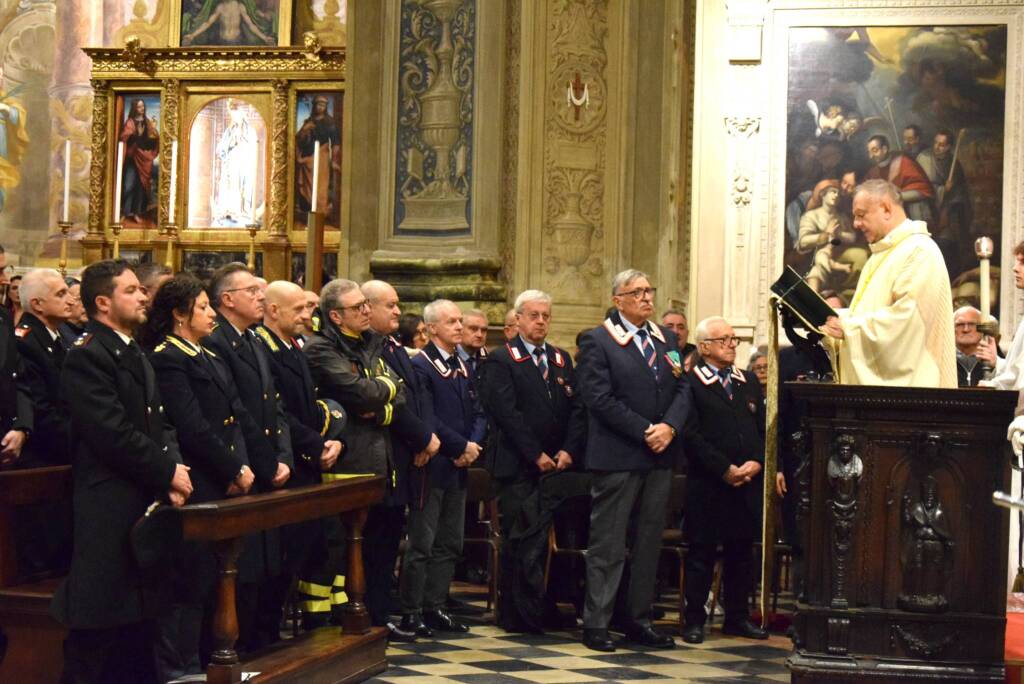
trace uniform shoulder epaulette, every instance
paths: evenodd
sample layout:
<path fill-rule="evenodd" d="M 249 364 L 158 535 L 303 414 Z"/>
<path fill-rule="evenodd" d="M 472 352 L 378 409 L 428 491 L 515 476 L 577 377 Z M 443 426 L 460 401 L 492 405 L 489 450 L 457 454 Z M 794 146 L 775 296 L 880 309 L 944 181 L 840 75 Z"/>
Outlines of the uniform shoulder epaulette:
<path fill-rule="evenodd" d="M 23 338 L 27 336 L 31 330 L 27 324 L 23 324 L 14 329 L 15 335 L 19 338 Z"/>
<path fill-rule="evenodd" d="M 195 357 L 199 354 L 193 347 L 172 336 L 168 336 L 165 340 L 165 343 L 169 343 L 190 357 Z"/>
<path fill-rule="evenodd" d="M 270 334 L 263 326 L 259 326 L 255 328 L 255 330 L 258 336 L 265 342 L 272 352 L 279 352 L 279 347 Z"/>
<path fill-rule="evenodd" d="M 89 332 L 85 332 L 80 335 L 73 343 L 75 347 L 82 347 L 88 344 L 93 337 L 93 333 Z"/>

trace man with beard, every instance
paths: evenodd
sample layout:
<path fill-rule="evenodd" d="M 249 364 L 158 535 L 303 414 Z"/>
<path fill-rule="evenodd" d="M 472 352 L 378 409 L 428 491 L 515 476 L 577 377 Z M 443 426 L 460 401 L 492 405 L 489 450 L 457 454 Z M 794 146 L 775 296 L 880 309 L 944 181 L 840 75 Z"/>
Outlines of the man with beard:
<path fill-rule="evenodd" d="M 340 172 L 340 131 L 337 121 L 328 111 L 329 98 L 324 95 L 316 95 L 313 99 L 311 111 L 296 134 L 296 160 L 297 208 L 304 213 L 311 210 L 312 202 L 314 167 L 314 153 L 315 143 L 319 141 L 319 179 L 317 205 L 318 210 L 330 216 L 335 209 L 329 202 L 334 195 L 329 190 L 336 179 L 335 172 Z"/>
<path fill-rule="evenodd" d="M 865 180 L 879 179 L 888 181 L 898 189 L 907 219 L 923 221 L 929 224 L 934 220 L 933 201 L 935 193 L 932 185 L 923 169 L 912 157 L 903 154 L 891 152 L 888 139 L 882 135 L 875 135 L 869 139 L 866 147 L 870 160 L 874 165 L 865 173 Z"/>
<path fill-rule="evenodd" d="M 955 140 L 951 132 L 946 129 L 935 134 L 931 149 L 925 150 L 918 156 L 917 160 L 933 185 L 935 200 L 938 211 L 938 221 L 934 228 L 935 232 L 944 236 L 963 249 L 970 245 L 973 237 L 971 233 L 972 209 L 968 185 L 962 165 L 959 161 L 953 162 L 953 148 Z M 956 274 L 958 264 L 950 264 L 950 270 Z"/>
<path fill-rule="evenodd" d="M 132 336 L 133 330 L 146 320 L 146 297 L 125 260 L 108 260 L 91 264 L 82 274 L 82 299 L 90 318 L 86 332 L 67 354 L 61 375 L 61 395 L 67 398 L 74 446 L 74 541 L 70 573 L 56 591 L 50 608 L 55 618 L 69 629 L 64 648 L 64 673 L 61 681 L 134 684 L 156 682 L 153 620 L 160 611 L 157 582 L 142 573 L 130 551 L 129 531 L 156 498 L 181 507 L 193 492 L 187 466 L 182 465 L 173 428 L 166 422 L 151 366 Z"/>
<path fill-rule="evenodd" d="M 142 222 L 156 200 L 155 190 L 158 185 L 158 167 L 154 162 L 159 153 L 159 131 L 157 122 L 152 118 L 147 116 L 145 101 L 140 98 L 132 101 L 130 114 L 122 125 L 119 140 L 124 143 L 124 164 L 122 181 L 121 214 L 125 220 L 132 219 L 137 222 Z"/>

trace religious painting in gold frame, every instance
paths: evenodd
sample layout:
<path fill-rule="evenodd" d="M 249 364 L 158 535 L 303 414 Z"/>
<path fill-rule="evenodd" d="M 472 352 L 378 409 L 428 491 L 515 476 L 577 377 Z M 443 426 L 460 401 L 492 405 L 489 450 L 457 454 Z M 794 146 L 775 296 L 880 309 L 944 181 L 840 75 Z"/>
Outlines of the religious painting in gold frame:
<path fill-rule="evenodd" d="M 188 129 L 187 190 L 187 229 L 219 228 L 243 228 L 252 224 L 263 225 L 268 195 L 268 131 L 266 122 L 258 107 L 243 96 L 226 95 L 208 100 L 195 114 Z"/>
<path fill-rule="evenodd" d="M 170 38 L 171 46 L 190 47 L 252 47 L 285 46 L 290 45 L 293 0 L 172 0 L 171 7 Z"/>
<path fill-rule="evenodd" d="M 158 191 L 160 179 L 161 107 L 161 95 L 160 91 L 118 91 L 114 101 L 115 140 L 114 169 L 113 177 L 119 186 L 115 196 L 120 199 L 120 212 L 114 216 L 126 228 L 153 228 L 158 225 L 159 213 Z"/>
<path fill-rule="evenodd" d="M 293 209 L 293 230 L 305 230 L 308 212 L 312 210 L 312 191 L 315 156 L 319 165 L 317 199 L 317 211 L 323 213 L 325 230 L 339 230 L 340 224 L 342 150 L 341 145 L 341 128 L 344 93 L 339 83 L 336 89 L 324 88 L 322 84 L 315 90 L 296 89 L 294 96 L 292 148 L 293 152 L 291 205 Z"/>

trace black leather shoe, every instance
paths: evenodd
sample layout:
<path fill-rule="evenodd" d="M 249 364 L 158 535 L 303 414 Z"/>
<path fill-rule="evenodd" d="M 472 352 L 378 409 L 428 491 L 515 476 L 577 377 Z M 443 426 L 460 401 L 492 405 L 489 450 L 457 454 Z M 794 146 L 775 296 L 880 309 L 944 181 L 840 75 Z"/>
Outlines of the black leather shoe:
<path fill-rule="evenodd" d="M 388 622 L 386 626 L 388 630 L 388 642 L 398 642 L 411 643 L 416 641 L 417 635 L 415 630 L 406 630 L 397 625 L 392 622 Z"/>
<path fill-rule="evenodd" d="M 423 620 L 426 625 L 434 630 L 448 632 L 464 633 L 470 631 L 468 626 L 456 620 L 444 611 L 438 609 L 424 612 Z"/>
<path fill-rule="evenodd" d="M 670 635 L 659 633 L 650 626 L 639 626 L 625 632 L 625 637 L 630 642 L 652 648 L 665 649 L 671 649 L 675 647 L 675 641 Z"/>
<path fill-rule="evenodd" d="M 682 638 L 684 642 L 692 644 L 701 644 L 704 640 L 704 634 L 703 625 L 695 624 L 685 626 L 682 632 Z"/>
<path fill-rule="evenodd" d="M 400 629 L 404 632 L 409 632 L 419 637 L 433 637 L 433 633 L 431 629 L 426 626 L 418 615 L 410 614 L 403 615 L 400 625 Z"/>
<path fill-rule="evenodd" d="M 582 641 L 585 646 L 592 650 L 604 652 L 612 652 L 616 651 L 614 643 L 609 634 L 607 629 L 584 628 Z"/>
<path fill-rule="evenodd" d="M 761 640 L 768 639 L 769 635 L 767 631 L 755 625 L 748 619 L 744 619 L 733 622 L 726 622 L 723 624 L 722 633 L 728 635 Z"/>

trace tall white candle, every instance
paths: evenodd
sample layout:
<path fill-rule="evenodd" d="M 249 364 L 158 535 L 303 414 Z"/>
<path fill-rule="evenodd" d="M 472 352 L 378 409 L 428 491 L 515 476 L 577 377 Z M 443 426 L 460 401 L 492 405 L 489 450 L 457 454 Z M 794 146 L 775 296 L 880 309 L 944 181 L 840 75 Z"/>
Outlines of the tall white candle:
<path fill-rule="evenodd" d="M 121 203 L 122 183 L 124 159 L 124 141 L 118 142 L 115 182 L 114 213 L 114 223 L 120 223 L 121 215 Z"/>
<path fill-rule="evenodd" d="M 320 145 L 319 141 L 315 141 L 314 145 L 313 166 L 312 196 L 311 203 L 311 211 L 316 213 L 318 202 L 319 172 L 319 165 Z"/>
<path fill-rule="evenodd" d="M 70 167 L 71 145 L 70 140 L 66 140 L 65 149 L 64 182 L 63 211 L 63 222 L 67 223 L 69 219 L 70 176 Z"/>
<path fill-rule="evenodd" d="M 991 306 L 990 304 L 991 298 L 990 263 L 989 257 L 980 259 L 980 305 L 983 323 L 989 318 Z"/>
<path fill-rule="evenodd" d="M 172 141 L 170 185 L 169 196 L 168 223 L 173 224 L 175 217 L 177 167 L 178 140 Z"/>

